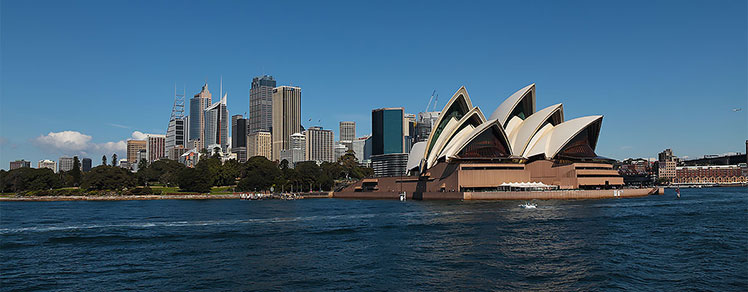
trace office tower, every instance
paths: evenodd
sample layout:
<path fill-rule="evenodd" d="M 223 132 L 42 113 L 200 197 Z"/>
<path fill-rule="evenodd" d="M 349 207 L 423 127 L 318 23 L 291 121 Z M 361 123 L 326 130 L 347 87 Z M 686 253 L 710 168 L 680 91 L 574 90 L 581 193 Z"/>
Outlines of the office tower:
<path fill-rule="evenodd" d="M 151 163 L 164 157 L 165 157 L 165 135 L 147 134 L 146 141 L 146 148 L 145 148 L 147 160 L 150 164 Z M 135 162 L 136 164 L 139 160 Z"/>
<path fill-rule="evenodd" d="M 212 96 L 208 89 L 207 82 L 202 88 L 201 92 L 195 95 L 190 101 L 189 138 L 190 141 L 200 141 L 195 143 L 196 148 L 201 149 L 205 147 L 204 139 L 205 127 L 204 112 L 211 104 Z"/>
<path fill-rule="evenodd" d="M 145 150 L 146 148 L 146 141 L 144 140 L 127 140 L 127 158 L 126 156 L 127 161 L 131 164 L 138 163 L 137 155 L 140 150 Z"/>
<path fill-rule="evenodd" d="M 74 159 L 71 157 L 60 157 L 58 162 L 59 172 L 69 171 L 73 169 L 73 163 Z"/>
<path fill-rule="evenodd" d="M 281 86 L 273 89 L 272 126 L 272 160 L 279 160 L 281 150 L 289 149 L 289 144 L 290 136 L 301 131 L 301 90 L 299 87 L 287 86 Z"/>
<path fill-rule="evenodd" d="M 403 108 L 381 108 L 372 111 L 372 146 L 371 161 L 375 176 L 392 176 L 405 174 L 405 170 L 407 162 L 407 154 L 405 153 L 404 124 L 405 119 Z"/>
<path fill-rule="evenodd" d="M 49 160 L 40 160 L 38 163 L 38 167 L 36 167 L 40 169 L 42 168 L 46 168 L 50 169 L 54 172 L 58 171 L 57 170 L 57 164 L 55 161 Z"/>
<path fill-rule="evenodd" d="M 256 156 L 263 156 L 271 160 L 272 153 L 271 148 L 272 150 L 271 144 L 272 136 L 270 132 L 257 132 L 249 134 L 247 138 L 247 159 Z"/>
<path fill-rule="evenodd" d="M 182 146 L 176 146 L 168 151 L 167 155 L 168 159 L 178 161 L 181 156 L 182 155 L 189 150 L 186 147 Z"/>
<path fill-rule="evenodd" d="M 82 158 L 81 163 L 81 169 L 83 172 L 87 172 L 91 170 L 92 166 L 92 160 L 89 158 Z"/>
<path fill-rule="evenodd" d="M 213 151 L 213 147 L 220 147 L 222 152 L 227 152 L 229 143 L 228 139 L 229 123 L 230 122 L 227 107 L 227 94 L 224 94 L 220 101 L 215 103 L 205 110 L 205 124 L 204 145 L 209 151 Z"/>
<path fill-rule="evenodd" d="M 30 168 L 30 161 L 26 161 L 22 159 L 22 160 L 11 161 L 10 163 L 9 170 L 12 170 L 25 167 Z"/>
<path fill-rule="evenodd" d="M 415 142 L 416 131 L 415 129 L 417 124 L 416 119 L 416 115 L 412 114 L 404 114 L 403 128 L 404 138 L 404 152 L 409 153 L 412 146 Z"/>
<path fill-rule="evenodd" d="M 186 140 L 185 136 L 186 130 L 184 113 L 185 107 L 185 94 L 177 94 L 175 86 L 175 99 L 170 118 L 166 134 L 165 145 L 165 153 L 170 153 L 171 149 L 180 146 L 184 147 L 186 144 Z"/>
<path fill-rule="evenodd" d="M 270 132 L 273 125 L 273 121 L 272 117 L 273 111 L 273 91 L 276 86 L 276 82 L 272 76 L 264 75 L 265 76 L 253 78 L 250 90 L 249 117 L 249 133 L 253 133 L 261 131 Z"/>
<path fill-rule="evenodd" d="M 376 109 L 372 111 L 372 155 L 377 155 L 395 153 L 404 153 L 404 138 L 403 127 L 404 117 L 403 108 L 383 108 L 381 109 Z"/>
<path fill-rule="evenodd" d="M 236 153 L 238 162 L 244 162 L 248 159 L 247 146 L 247 140 L 248 120 L 244 119 L 242 115 L 233 115 L 232 118 L 232 139 L 231 152 Z"/>
<path fill-rule="evenodd" d="M 339 123 L 339 141 L 351 141 L 355 140 L 356 136 L 355 122 L 349 121 L 343 121 Z"/>
<path fill-rule="evenodd" d="M 306 138 L 305 134 L 299 133 L 293 133 L 290 138 L 290 144 L 289 149 L 283 150 L 281 152 L 281 156 L 280 161 L 285 160 L 289 161 L 289 165 L 292 169 L 298 162 L 306 161 Z"/>
<path fill-rule="evenodd" d="M 325 162 L 334 162 L 334 152 L 333 147 L 334 133 L 330 130 L 325 130 L 320 127 L 311 127 L 306 130 L 306 159 L 310 161 Z"/>
<path fill-rule="evenodd" d="M 341 144 L 335 144 L 333 148 L 334 158 L 333 156 L 333 161 L 338 161 L 340 158 L 341 157 L 345 155 L 348 149 L 345 145 Z"/>

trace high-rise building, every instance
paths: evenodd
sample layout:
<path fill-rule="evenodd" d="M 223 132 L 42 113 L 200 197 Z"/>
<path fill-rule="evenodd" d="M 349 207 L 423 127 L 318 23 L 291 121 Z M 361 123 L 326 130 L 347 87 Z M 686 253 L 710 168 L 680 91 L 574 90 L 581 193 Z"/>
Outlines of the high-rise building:
<path fill-rule="evenodd" d="M 368 159 L 368 157 L 364 158 L 365 150 L 365 146 L 367 141 L 370 141 L 370 136 L 365 136 L 363 137 L 359 137 L 352 141 L 351 145 L 351 149 L 354 153 L 354 155 L 359 162 L 360 163 L 364 161 L 364 159 Z"/>
<path fill-rule="evenodd" d="M 672 149 L 667 149 L 662 152 L 658 154 L 658 177 L 662 179 L 667 179 L 665 180 L 672 181 L 676 176 L 676 169 L 677 165 L 676 158 L 673 154 Z"/>
<path fill-rule="evenodd" d="M 11 161 L 9 166 L 9 170 L 12 170 L 25 167 L 27 168 L 31 168 L 30 161 L 26 161 L 22 159 L 22 160 Z"/>
<path fill-rule="evenodd" d="M 334 158 L 333 156 L 333 161 L 338 161 L 340 158 L 341 157 L 345 155 L 348 149 L 345 145 L 341 144 L 335 144 L 333 148 Z"/>
<path fill-rule="evenodd" d="M 147 160 L 150 164 L 154 161 L 158 160 L 166 156 L 165 153 L 165 135 L 152 134 L 148 134 L 146 138 L 146 148 L 145 148 Z M 140 161 L 135 161 L 136 163 Z"/>
<path fill-rule="evenodd" d="M 290 138 L 290 144 L 289 149 L 283 150 L 281 152 L 281 156 L 280 161 L 285 160 L 289 161 L 289 166 L 293 168 L 296 163 L 306 160 L 306 138 L 305 134 L 299 133 L 293 133 Z"/>
<path fill-rule="evenodd" d="M 381 109 L 376 109 L 372 111 L 372 155 L 376 155 L 396 153 L 404 153 L 404 136 L 403 129 L 404 115 L 403 108 L 383 108 Z"/>
<path fill-rule="evenodd" d="M 351 121 L 341 121 L 339 124 L 339 141 L 351 141 L 355 140 L 356 136 L 356 126 L 355 122 Z"/>
<path fill-rule="evenodd" d="M 272 128 L 272 160 L 279 160 L 281 150 L 285 150 L 289 149 L 290 136 L 301 131 L 301 90 L 299 87 L 287 86 L 281 86 L 273 89 Z"/>
<path fill-rule="evenodd" d="M 232 118 L 232 139 L 231 152 L 237 154 L 237 160 L 241 162 L 245 162 L 248 158 L 247 148 L 248 120 L 244 119 L 242 115 L 233 115 Z"/>
<path fill-rule="evenodd" d="M 412 145 L 416 143 L 415 138 L 416 140 L 416 131 L 415 129 L 417 125 L 416 119 L 416 115 L 412 114 L 404 114 L 403 128 L 404 138 L 404 152 L 409 154 Z"/>
<path fill-rule="evenodd" d="M 165 153 L 170 153 L 170 150 L 181 145 L 183 148 L 186 144 L 186 131 L 184 111 L 185 111 L 185 94 L 177 94 L 175 86 L 175 99 L 170 118 L 166 134 L 165 145 Z"/>
<path fill-rule="evenodd" d="M 58 162 L 59 172 L 69 171 L 73 169 L 73 165 L 74 159 L 71 157 L 60 157 Z"/>
<path fill-rule="evenodd" d="M 55 161 L 49 160 L 40 160 L 38 163 L 38 167 L 36 167 L 40 169 L 42 168 L 46 168 L 50 169 L 54 172 L 58 171 L 57 170 L 57 164 Z"/>
<path fill-rule="evenodd" d="M 83 172 L 87 172 L 91 170 L 92 166 L 92 160 L 89 158 L 82 158 L 81 161 L 81 169 Z"/>
<path fill-rule="evenodd" d="M 249 117 L 249 133 L 253 133 L 262 131 L 270 133 L 273 126 L 273 121 L 272 117 L 273 113 L 273 91 L 276 86 L 276 82 L 272 76 L 264 75 L 265 76 L 253 78 L 251 85 L 250 92 Z"/>
<path fill-rule="evenodd" d="M 209 145 L 218 145 L 225 154 L 228 150 L 229 141 L 228 140 L 229 122 L 230 122 L 228 114 L 227 103 L 227 94 L 224 94 L 220 101 L 215 103 L 205 110 L 205 124 L 204 143 L 205 147 L 213 147 Z"/>
<path fill-rule="evenodd" d="M 271 148 L 272 142 L 272 136 L 270 132 L 256 132 L 248 135 L 247 141 L 247 159 L 256 156 L 263 156 L 271 160 L 272 153 Z"/>
<path fill-rule="evenodd" d="M 306 159 L 310 161 L 325 162 L 334 162 L 334 151 L 333 147 L 334 135 L 333 131 L 329 130 L 325 130 L 320 127 L 311 127 L 306 130 Z"/>
<path fill-rule="evenodd" d="M 404 175 L 407 161 L 405 139 L 405 120 L 403 108 L 381 108 L 372 111 L 372 145 L 371 162 L 376 176 L 383 176 Z"/>
<path fill-rule="evenodd" d="M 144 140 L 127 140 L 127 155 L 126 159 L 130 164 L 134 164 L 139 162 L 137 155 L 140 150 L 145 150 L 146 148 L 146 141 Z"/>
<path fill-rule="evenodd" d="M 200 141 L 195 144 L 199 150 L 205 146 L 205 125 L 204 112 L 211 105 L 212 97 L 211 93 L 209 92 L 207 82 L 202 88 L 201 92 L 200 92 L 190 99 L 190 108 L 189 131 L 189 136 L 188 140 L 193 141 Z"/>

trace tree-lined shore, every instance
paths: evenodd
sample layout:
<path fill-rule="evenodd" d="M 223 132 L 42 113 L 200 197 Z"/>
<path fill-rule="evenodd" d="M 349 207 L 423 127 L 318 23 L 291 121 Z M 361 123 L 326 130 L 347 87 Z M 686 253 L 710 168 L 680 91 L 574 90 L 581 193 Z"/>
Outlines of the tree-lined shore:
<path fill-rule="evenodd" d="M 139 163 L 139 171 L 134 173 L 129 170 L 103 163 L 87 172 L 81 172 L 75 159 L 72 171 L 55 173 L 50 169 L 21 168 L 9 171 L 0 170 L 0 192 L 7 196 L 144 196 L 191 193 L 196 194 L 230 194 L 234 192 L 290 192 L 333 191 L 336 186 L 372 175 L 373 171 L 369 168 L 361 167 L 352 153 L 348 153 L 335 162 L 324 162 L 319 165 L 312 161 L 296 163 L 295 168 L 290 168 L 288 162 L 284 160 L 279 163 L 271 161 L 261 156 L 252 157 L 243 163 L 231 159 L 223 163 L 218 156 L 202 158 L 194 168 L 189 168 L 176 161 L 164 159 L 149 164 L 144 160 Z"/>

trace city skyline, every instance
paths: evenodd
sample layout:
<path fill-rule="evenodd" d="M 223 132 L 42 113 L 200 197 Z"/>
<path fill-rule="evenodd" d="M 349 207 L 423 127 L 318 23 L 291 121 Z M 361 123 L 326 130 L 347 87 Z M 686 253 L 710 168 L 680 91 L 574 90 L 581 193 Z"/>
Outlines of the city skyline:
<path fill-rule="evenodd" d="M 494 106 L 521 87 L 537 82 L 539 92 L 550 99 L 539 101 L 538 108 L 549 107 L 547 100 L 564 99 L 572 118 L 592 108 L 606 117 L 602 127 L 609 135 L 600 137 L 598 153 L 618 160 L 633 157 L 651 158 L 668 147 L 684 158 L 741 151 L 746 137 L 746 111 L 731 111 L 746 107 L 746 43 L 733 35 L 746 35 L 746 17 L 721 17 L 745 10 L 745 3 L 726 2 L 732 9 L 703 4 L 680 8 L 676 15 L 665 3 L 644 5 L 651 9 L 633 10 L 621 4 L 590 4 L 585 14 L 560 7 L 546 8 L 522 4 L 485 5 L 499 16 L 480 23 L 474 20 L 450 28 L 437 20 L 461 13 L 435 6 L 433 28 L 416 24 L 423 16 L 410 20 L 401 12 L 386 11 L 396 22 L 379 29 L 366 22 L 374 20 L 374 14 L 346 4 L 320 16 L 349 11 L 365 20 L 355 22 L 338 37 L 295 25 L 312 16 L 303 11 L 290 11 L 302 19 L 275 29 L 272 34 L 283 35 L 298 28 L 307 33 L 302 40 L 313 44 L 304 50 L 283 49 L 274 54 L 275 45 L 265 45 L 250 53 L 237 53 L 247 40 L 240 37 L 227 38 L 234 31 L 227 24 L 242 28 L 252 25 L 219 5 L 206 5 L 213 21 L 226 14 L 226 21 L 194 32 L 194 24 L 182 23 L 175 27 L 149 21 L 132 27 L 119 25 L 128 10 L 139 8 L 126 5 L 76 2 L 72 5 L 46 4 L 61 7 L 34 15 L 33 4 L 3 2 L 2 7 L 2 95 L 0 112 L 0 168 L 7 169 L 9 162 L 21 159 L 33 162 L 73 155 L 92 157 L 97 165 L 100 155 L 126 157 L 125 140 L 147 133 L 165 134 L 173 104 L 175 83 L 192 97 L 206 81 L 215 90 L 222 75 L 224 92 L 232 93 L 229 115 L 248 113 L 251 78 L 272 74 L 278 85 L 300 86 L 304 91 L 301 108 L 303 126 L 336 130 L 340 121 L 356 121 L 358 136 L 371 134 L 371 109 L 403 106 L 406 113 L 416 114 L 424 110 L 433 89 L 442 96 L 438 108 L 463 84 L 476 103 Z M 211 35 L 211 39 L 226 38 L 229 54 L 199 58 L 203 44 L 166 59 L 168 49 L 157 46 L 176 39 L 199 39 L 202 32 L 217 31 L 219 27 L 229 30 Z M 538 24 L 519 29 L 502 28 L 520 19 L 504 12 L 539 8 Z M 614 8 L 641 19 L 640 23 L 630 24 L 636 34 L 623 34 Z M 160 34 L 147 32 L 141 26 L 175 29 L 176 34 L 163 42 L 151 39 Z M 111 20 L 85 14 L 87 10 L 124 8 Z M 123 51 L 123 44 L 143 39 L 156 46 L 137 47 L 133 53 Z M 194 14 L 189 7 L 176 7 L 172 19 Z M 156 14 L 171 9 L 161 2 L 148 7 Z M 103 32 L 107 29 L 117 29 L 125 35 L 121 41 Z M 659 14 L 682 24 L 678 27 L 669 26 L 664 20 L 654 20 Z M 311 42 L 314 37 L 333 38 L 332 45 Z M 81 19 L 53 28 L 62 17 Z M 104 37 L 95 43 L 77 32 Z M 594 27 L 573 20 L 577 16 L 599 25 Z M 316 28 L 325 28 L 333 23 L 316 20 Z M 393 31 L 398 23 L 407 25 L 404 32 Z M 500 30 L 499 36 L 485 36 L 480 33 Z M 36 21 L 36 25 L 22 25 L 23 18 Z M 396 40 L 412 47 L 384 44 Z M 131 66 L 115 61 L 121 55 Z M 589 11 L 601 11 L 610 21 Z M 505 48 L 505 44 L 521 44 L 518 48 Z M 380 48 L 380 52 L 366 48 L 368 44 Z M 42 122 L 51 115 L 56 122 Z M 397 58 L 382 63 L 390 54 Z M 668 40 L 656 39 L 664 32 Z M 346 53 L 352 49 L 364 55 Z M 694 18 L 686 25 L 683 18 Z M 94 23 L 104 28 L 89 28 Z M 136 30 L 144 35 L 129 35 Z M 647 46 L 636 45 L 646 40 Z"/>

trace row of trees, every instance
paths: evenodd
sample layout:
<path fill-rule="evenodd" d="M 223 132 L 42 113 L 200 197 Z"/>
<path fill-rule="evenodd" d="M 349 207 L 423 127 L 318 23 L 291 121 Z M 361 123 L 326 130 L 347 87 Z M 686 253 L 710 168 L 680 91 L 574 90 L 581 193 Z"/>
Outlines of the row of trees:
<path fill-rule="evenodd" d="M 208 193 L 215 186 L 235 186 L 236 191 L 299 191 L 332 190 L 337 182 L 359 179 L 374 174 L 370 168 L 361 167 L 351 151 L 339 159 L 337 163 L 323 162 L 320 166 L 312 161 L 298 163 L 295 168 L 291 168 L 286 160 L 277 163 L 260 156 L 253 157 L 243 164 L 233 159 L 222 163 L 218 155 L 202 157 L 195 168 L 188 168 L 176 161 L 164 159 L 148 164 L 145 160 L 140 161 L 137 174 L 115 166 L 116 156 L 112 157 L 113 166 L 106 165 L 106 156 L 102 157 L 102 164 L 85 173 L 80 171 L 78 158 L 74 158 L 73 169 L 67 172 L 55 173 L 49 169 L 22 168 L 9 171 L 0 170 L 0 192 L 17 192 L 55 189 L 65 187 L 77 187 L 88 190 L 120 190 L 137 186 L 163 185 L 168 187 L 178 186 L 182 191 Z"/>

